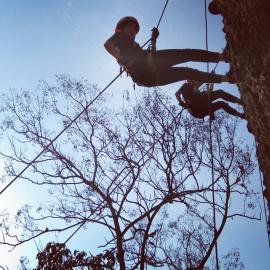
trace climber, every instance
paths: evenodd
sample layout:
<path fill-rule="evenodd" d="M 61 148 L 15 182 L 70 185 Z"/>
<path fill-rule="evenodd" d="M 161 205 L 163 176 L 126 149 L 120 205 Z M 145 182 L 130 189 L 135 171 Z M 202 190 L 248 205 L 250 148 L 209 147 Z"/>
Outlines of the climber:
<path fill-rule="evenodd" d="M 190 114 L 194 117 L 199 118 L 204 118 L 205 116 L 210 115 L 211 119 L 214 120 L 214 112 L 221 109 L 232 115 L 239 117 L 244 119 L 244 113 L 241 113 L 229 106 L 226 102 L 222 101 L 212 102 L 218 99 L 223 99 L 223 100 L 242 105 L 242 100 L 222 90 L 217 90 L 213 91 L 213 84 L 210 84 L 208 91 L 200 92 L 199 88 L 202 83 L 197 82 L 193 81 L 189 81 L 182 86 L 175 94 L 177 99 L 182 107 L 188 110 Z M 209 100 L 210 102 L 210 109 L 209 106 Z"/>
<path fill-rule="evenodd" d="M 227 53 L 210 52 L 208 51 L 197 49 L 180 49 L 158 50 L 144 50 L 135 42 L 135 38 L 140 28 L 139 24 L 136 18 L 128 16 L 121 19 L 116 26 L 115 33 L 106 41 L 104 45 L 106 49 L 111 55 L 115 57 L 121 66 L 125 67 L 128 73 L 137 84 L 149 87 L 168 84 L 187 79 L 211 83 L 218 83 L 225 82 L 234 83 L 234 79 L 231 74 L 225 75 L 212 74 L 185 67 L 174 67 L 174 65 L 190 61 L 207 62 L 214 62 L 216 63 L 220 61 L 228 62 Z M 155 41 L 159 34 L 158 29 L 154 28 L 152 31 L 152 36 L 151 40 Z"/>

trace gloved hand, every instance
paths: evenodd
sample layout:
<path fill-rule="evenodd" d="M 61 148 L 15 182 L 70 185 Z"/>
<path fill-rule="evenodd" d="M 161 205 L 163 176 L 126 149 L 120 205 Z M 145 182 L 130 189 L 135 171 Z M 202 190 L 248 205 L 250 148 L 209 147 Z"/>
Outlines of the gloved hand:
<path fill-rule="evenodd" d="M 159 37 L 159 32 L 158 28 L 155 28 L 155 27 L 151 30 L 152 32 L 151 38 L 153 39 L 157 39 L 158 35 Z"/>

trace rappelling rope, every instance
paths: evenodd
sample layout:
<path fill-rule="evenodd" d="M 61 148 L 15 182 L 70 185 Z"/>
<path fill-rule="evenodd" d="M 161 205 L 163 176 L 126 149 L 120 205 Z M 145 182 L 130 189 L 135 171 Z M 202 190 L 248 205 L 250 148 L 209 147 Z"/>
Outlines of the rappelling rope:
<path fill-rule="evenodd" d="M 168 3 L 169 1 L 170 0 L 166 0 L 166 2 L 164 6 L 163 10 L 158 21 L 156 28 L 158 29 L 161 21 L 163 17 L 165 11 Z M 142 48 L 146 46 L 151 40 L 151 38 L 149 39 L 141 46 Z"/>
<path fill-rule="evenodd" d="M 215 245 L 215 251 L 216 269 L 219 270 L 218 254 L 217 235 L 216 216 L 215 197 L 215 193 L 214 188 L 215 190 L 214 169 L 214 165 L 212 136 L 212 121 L 211 117 L 212 113 L 211 108 L 210 94 L 209 87 L 209 83 L 208 85 L 208 92 L 207 90 L 208 96 L 208 100 L 209 120 L 209 134 L 211 159 L 211 163 L 212 183 L 212 192 L 213 212 L 214 234 L 214 239 L 216 240 Z M 207 1 L 205 0 L 204 3 L 205 31 L 205 35 L 206 49 L 208 52 L 208 30 L 207 11 Z M 207 71 L 209 74 L 209 63 L 207 63 Z M 215 70 L 217 66 L 217 63 L 214 69 Z"/>

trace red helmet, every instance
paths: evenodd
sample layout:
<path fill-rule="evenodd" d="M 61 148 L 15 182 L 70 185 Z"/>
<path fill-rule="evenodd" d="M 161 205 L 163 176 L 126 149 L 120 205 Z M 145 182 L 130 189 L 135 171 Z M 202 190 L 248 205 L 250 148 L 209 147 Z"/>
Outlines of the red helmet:
<path fill-rule="evenodd" d="M 131 16 L 128 16 L 121 18 L 118 22 L 115 29 L 115 32 L 121 32 L 121 28 L 126 24 L 129 22 L 132 22 L 136 24 L 137 28 L 137 32 L 139 32 L 140 27 L 138 22 L 136 18 Z"/>

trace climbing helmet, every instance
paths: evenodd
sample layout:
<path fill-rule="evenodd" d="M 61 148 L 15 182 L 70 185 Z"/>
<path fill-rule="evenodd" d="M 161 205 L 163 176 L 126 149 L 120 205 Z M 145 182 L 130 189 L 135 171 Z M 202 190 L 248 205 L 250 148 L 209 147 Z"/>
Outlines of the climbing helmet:
<path fill-rule="evenodd" d="M 121 32 L 123 26 L 128 23 L 131 22 L 135 23 L 137 27 L 137 33 L 139 32 L 140 26 L 138 21 L 135 17 L 131 16 L 126 16 L 122 18 L 117 22 L 115 30 L 115 32 Z"/>

